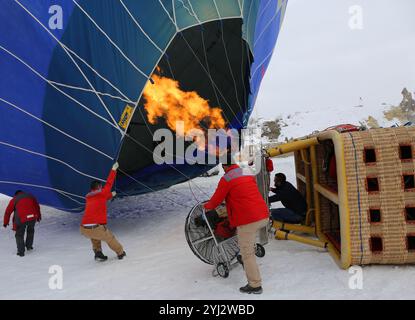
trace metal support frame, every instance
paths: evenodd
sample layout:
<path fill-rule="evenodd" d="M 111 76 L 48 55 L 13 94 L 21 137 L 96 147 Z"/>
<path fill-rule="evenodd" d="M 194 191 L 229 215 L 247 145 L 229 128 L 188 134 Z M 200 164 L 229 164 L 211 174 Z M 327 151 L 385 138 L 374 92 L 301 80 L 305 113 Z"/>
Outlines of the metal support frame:
<path fill-rule="evenodd" d="M 277 147 L 266 150 L 270 157 L 275 157 L 292 152 L 300 152 L 301 158 L 306 167 L 305 176 L 297 173 L 297 178 L 306 184 L 308 207 L 312 209 L 308 212 L 304 225 L 292 225 L 274 221 L 273 225 L 277 230 L 275 235 L 277 239 L 281 239 L 292 240 L 322 248 L 326 248 L 341 268 L 346 269 L 351 265 L 350 217 L 349 212 L 347 192 L 347 183 L 343 141 L 340 133 L 334 130 L 331 130 L 320 133 L 315 136 L 302 139 L 287 143 Z M 331 140 L 334 146 L 336 161 L 338 190 L 337 194 L 332 190 L 321 185 L 318 178 L 318 167 L 316 151 L 316 145 L 325 140 Z M 320 196 L 321 196 L 338 205 L 340 218 L 341 250 L 340 253 L 322 231 L 321 224 L 321 215 Z M 281 229 L 294 232 L 299 232 L 317 236 L 318 240 L 312 239 L 282 231 Z M 311 227 L 311 212 L 314 212 L 315 227 Z M 311 176 L 310 174 L 307 166 L 311 166 Z M 306 157 L 309 152 L 309 159 Z M 312 194 L 314 199 L 312 204 Z"/>

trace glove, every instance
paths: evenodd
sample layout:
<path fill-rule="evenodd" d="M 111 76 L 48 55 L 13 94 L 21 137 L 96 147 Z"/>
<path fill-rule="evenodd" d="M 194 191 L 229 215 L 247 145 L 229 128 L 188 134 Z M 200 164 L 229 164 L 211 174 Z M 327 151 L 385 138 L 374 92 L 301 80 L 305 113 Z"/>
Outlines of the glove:
<path fill-rule="evenodd" d="M 9 225 L 5 224 L 3 226 L 4 228 L 8 228 L 6 227 Z"/>
<path fill-rule="evenodd" d="M 37 222 L 40 222 L 41 220 L 41 218 L 39 218 L 38 217 Z"/>
<path fill-rule="evenodd" d="M 115 197 L 117 194 L 114 190 L 112 193 L 112 197 Z"/>
<path fill-rule="evenodd" d="M 117 171 L 119 167 L 119 166 L 118 162 L 115 162 L 112 168 L 113 171 Z"/>

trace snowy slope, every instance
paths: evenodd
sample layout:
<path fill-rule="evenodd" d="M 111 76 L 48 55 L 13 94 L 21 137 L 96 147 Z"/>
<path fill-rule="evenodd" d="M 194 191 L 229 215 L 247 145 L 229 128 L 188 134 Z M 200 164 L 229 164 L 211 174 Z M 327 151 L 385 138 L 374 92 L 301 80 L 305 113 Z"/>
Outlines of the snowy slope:
<path fill-rule="evenodd" d="M 380 126 L 387 127 L 396 123 L 385 120 L 383 112 L 389 109 L 390 105 L 385 104 L 380 106 L 366 106 L 343 108 L 339 108 L 335 106 L 326 108 L 313 108 L 303 111 L 284 110 L 278 114 L 278 118 L 280 118 L 282 126 L 279 141 L 284 141 L 286 138 L 289 139 L 301 137 L 310 134 L 315 131 L 322 131 L 329 127 L 341 124 L 353 124 L 359 126 L 360 122 L 365 123 L 369 116 L 374 117 L 378 122 Z"/>
<path fill-rule="evenodd" d="M 44 217 L 36 232 L 34 251 L 21 258 L 16 256 L 14 236 L 10 229 L 0 231 L 0 299 L 170 299 L 306 299 L 315 298 L 324 299 L 415 298 L 415 269 L 411 267 L 372 266 L 364 268 L 364 290 L 352 290 L 348 288 L 349 275 L 347 271 L 340 270 L 328 254 L 322 250 L 291 242 L 271 240 L 266 247 L 267 255 L 259 261 L 264 281 L 264 294 L 260 296 L 244 296 L 236 290 L 245 283 L 244 273 L 240 266 L 232 270 L 229 279 L 215 278 L 211 276 L 212 267 L 201 262 L 193 255 L 186 242 L 184 234 L 184 222 L 190 207 L 196 202 L 186 183 L 161 192 L 121 200 L 111 204 L 109 226 L 123 244 L 128 255 L 125 260 L 119 262 L 104 244 L 104 251 L 111 259 L 103 264 L 93 261 L 89 242 L 79 234 L 80 216 L 43 208 Z M 192 186 L 195 195 L 200 201 L 213 192 L 219 177 L 195 179 L 195 183 L 202 191 Z M 63 269 L 63 290 L 50 290 L 48 284 L 50 275 L 48 271 L 51 265 L 60 265 Z M 292 157 L 277 160 L 276 166 L 279 170 L 289 173 L 290 179 L 294 177 Z M 1 199 L 0 211 L 4 210 L 8 200 Z"/>

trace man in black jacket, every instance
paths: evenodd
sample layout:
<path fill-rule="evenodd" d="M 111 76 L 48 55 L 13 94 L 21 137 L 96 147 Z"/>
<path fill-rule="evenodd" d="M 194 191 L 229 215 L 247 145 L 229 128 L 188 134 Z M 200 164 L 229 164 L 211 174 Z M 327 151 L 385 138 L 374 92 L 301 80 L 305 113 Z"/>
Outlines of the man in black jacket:
<path fill-rule="evenodd" d="M 301 193 L 290 183 L 286 181 L 286 177 L 283 173 L 279 173 L 275 175 L 274 181 L 275 187 L 270 190 L 275 194 L 269 198 L 269 203 L 281 202 L 285 208 L 271 209 L 271 215 L 273 219 L 279 221 L 287 223 L 297 224 L 302 222 L 305 218 L 307 210 L 307 205 L 306 201 Z"/>

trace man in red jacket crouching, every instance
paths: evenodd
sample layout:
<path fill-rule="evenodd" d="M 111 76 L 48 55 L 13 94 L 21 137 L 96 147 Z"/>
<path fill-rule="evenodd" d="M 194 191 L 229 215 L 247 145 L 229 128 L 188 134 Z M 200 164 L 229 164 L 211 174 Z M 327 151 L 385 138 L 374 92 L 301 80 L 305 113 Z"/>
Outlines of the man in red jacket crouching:
<path fill-rule="evenodd" d="M 222 164 L 225 174 L 221 179 L 217 188 L 211 199 L 204 206 L 206 210 L 212 210 L 216 208 L 225 200 L 230 225 L 237 228 L 238 241 L 246 275 L 249 284 L 239 289 L 243 293 L 247 293 L 262 294 L 262 289 L 261 278 L 255 255 L 255 244 L 257 231 L 266 226 L 269 221 L 269 211 L 267 205 L 259 191 L 254 175 L 245 175 L 242 168 L 235 164 L 227 165 Z"/>
<path fill-rule="evenodd" d="M 14 211 L 13 220 L 13 230 L 15 231 L 15 235 L 17 247 L 17 255 L 21 257 L 25 256 L 25 247 L 28 251 L 33 249 L 33 245 L 36 221 L 40 222 L 41 218 L 41 214 L 39 204 L 35 197 L 28 193 L 18 190 L 15 195 L 11 200 L 8 205 L 5 212 L 3 226 L 6 228 L 9 224 L 11 215 Z M 26 241 L 23 239 L 26 232 Z"/>
<path fill-rule="evenodd" d="M 115 252 L 120 260 L 126 256 L 122 246 L 107 227 L 107 202 L 115 196 L 115 192 L 111 192 L 111 190 L 115 180 L 118 167 L 118 163 L 115 163 L 107 179 L 105 186 L 103 187 L 101 182 L 95 181 L 91 183 L 91 190 L 86 197 L 86 206 L 80 229 L 81 234 L 90 239 L 91 239 L 93 250 L 95 254 L 95 260 L 104 261 L 109 258 L 102 253 L 101 241 L 106 242 L 111 249 Z"/>

